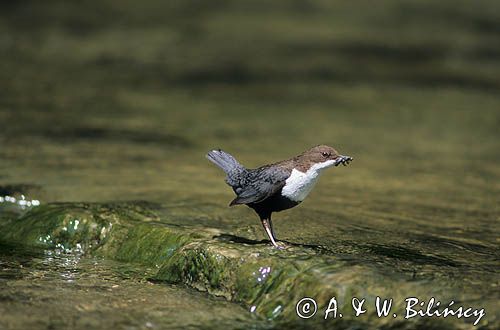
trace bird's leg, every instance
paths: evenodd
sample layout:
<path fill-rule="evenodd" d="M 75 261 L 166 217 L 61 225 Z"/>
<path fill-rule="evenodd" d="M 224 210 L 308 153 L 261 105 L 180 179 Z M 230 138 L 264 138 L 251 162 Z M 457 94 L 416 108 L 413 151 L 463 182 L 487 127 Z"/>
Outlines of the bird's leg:
<path fill-rule="evenodd" d="M 279 248 L 279 247 L 276 242 L 272 225 L 271 219 L 270 215 L 268 218 L 265 218 L 261 219 L 262 223 L 262 224 L 266 232 L 274 247 Z"/>
<path fill-rule="evenodd" d="M 269 216 L 269 222 L 271 230 L 272 235 L 274 238 L 276 242 L 277 240 L 274 229 L 272 222 L 271 216 Z"/>

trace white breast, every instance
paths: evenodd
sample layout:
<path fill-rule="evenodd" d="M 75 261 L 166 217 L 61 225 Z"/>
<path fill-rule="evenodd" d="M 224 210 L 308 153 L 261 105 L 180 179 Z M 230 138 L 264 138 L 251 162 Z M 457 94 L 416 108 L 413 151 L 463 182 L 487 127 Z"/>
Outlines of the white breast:
<path fill-rule="evenodd" d="M 306 173 L 302 172 L 296 169 L 293 169 L 290 177 L 286 180 L 285 185 L 282 190 L 282 195 L 296 202 L 302 202 L 310 192 L 316 183 L 322 170 L 328 167 L 333 165 L 335 163 L 332 159 L 322 163 L 314 164 Z"/>

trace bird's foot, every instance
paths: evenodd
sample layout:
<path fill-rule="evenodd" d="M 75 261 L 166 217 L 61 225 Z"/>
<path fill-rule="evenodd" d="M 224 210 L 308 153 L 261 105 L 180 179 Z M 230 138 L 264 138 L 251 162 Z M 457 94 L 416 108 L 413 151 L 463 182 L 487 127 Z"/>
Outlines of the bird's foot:
<path fill-rule="evenodd" d="M 275 242 L 271 242 L 272 246 L 277 249 L 280 250 L 284 250 L 289 248 L 293 245 L 291 245 L 285 242 L 281 241 L 273 241 Z"/>

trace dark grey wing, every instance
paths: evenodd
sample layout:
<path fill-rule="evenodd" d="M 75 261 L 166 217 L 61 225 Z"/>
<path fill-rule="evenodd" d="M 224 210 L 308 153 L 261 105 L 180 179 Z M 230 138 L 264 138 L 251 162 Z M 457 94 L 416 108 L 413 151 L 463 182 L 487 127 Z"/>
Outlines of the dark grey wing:
<path fill-rule="evenodd" d="M 260 202 L 277 192 L 285 185 L 286 181 L 290 174 L 288 171 L 280 168 L 272 167 L 264 167 L 253 170 L 249 170 L 244 177 L 242 177 L 238 185 L 233 187 L 233 189 L 237 195 L 237 197 L 229 205 L 256 203 Z"/>

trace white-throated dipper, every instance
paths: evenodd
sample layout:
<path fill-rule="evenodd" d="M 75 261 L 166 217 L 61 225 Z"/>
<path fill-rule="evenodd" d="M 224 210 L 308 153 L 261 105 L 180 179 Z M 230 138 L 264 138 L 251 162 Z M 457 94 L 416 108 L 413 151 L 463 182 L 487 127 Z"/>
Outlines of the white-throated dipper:
<path fill-rule="evenodd" d="M 313 188 L 322 171 L 328 167 L 348 164 L 352 159 L 352 157 L 340 155 L 334 148 L 324 145 L 318 145 L 293 158 L 254 169 L 247 169 L 243 166 L 231 155 L 219 149 L 208 152 L 207 158 L 224 170 L 227 175 L 225 181 L 236 193 L 237 197 L 231 201 L 230 206 L 241 204 L 245 204 L 255 210 L 259 216 L 267 235 L 274 246 L 278 247 L 272 225 L 271 216 L 272 212 L 277 212 L 291 208 L 301 203 Z"/>

